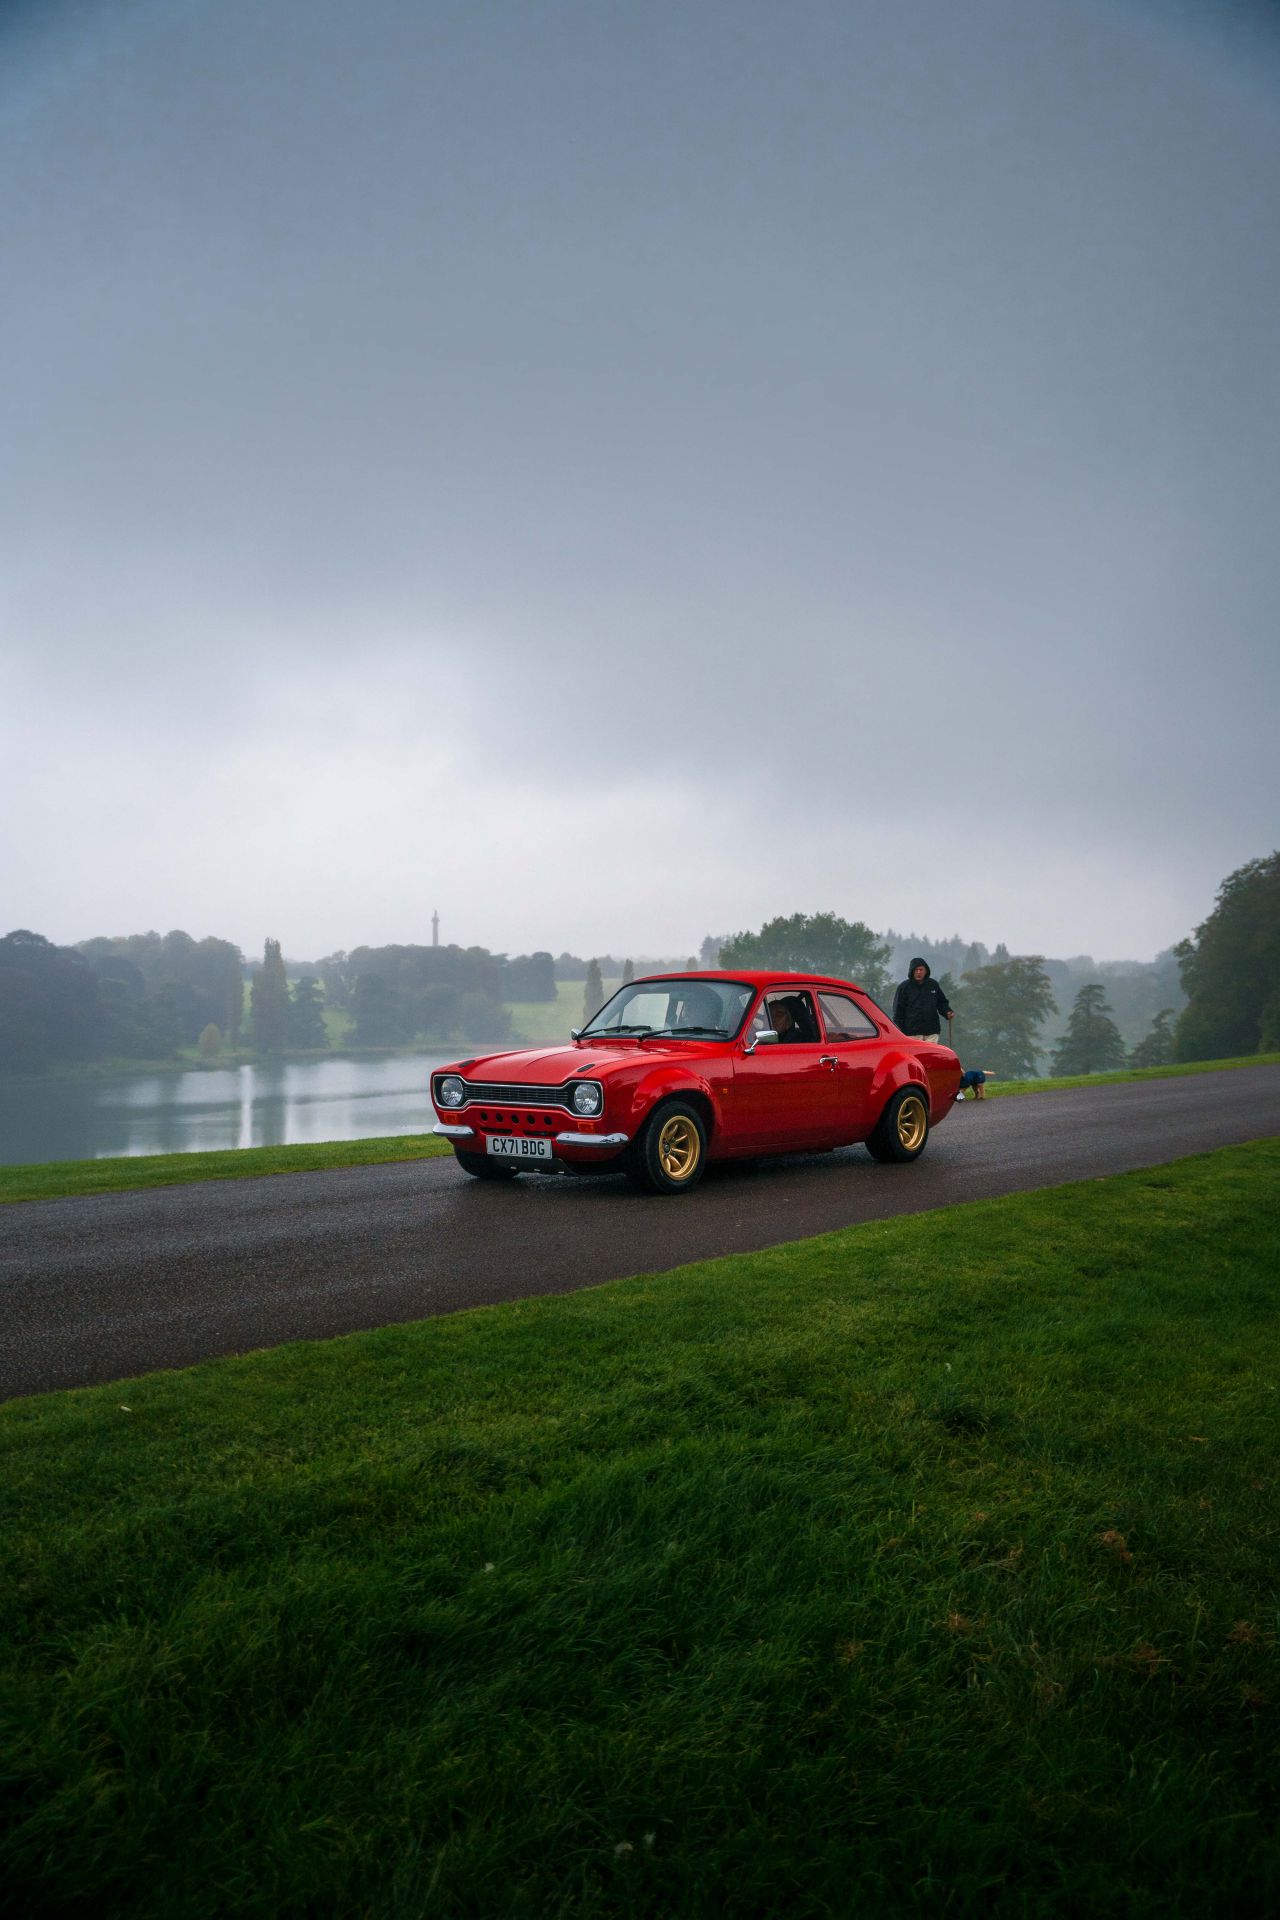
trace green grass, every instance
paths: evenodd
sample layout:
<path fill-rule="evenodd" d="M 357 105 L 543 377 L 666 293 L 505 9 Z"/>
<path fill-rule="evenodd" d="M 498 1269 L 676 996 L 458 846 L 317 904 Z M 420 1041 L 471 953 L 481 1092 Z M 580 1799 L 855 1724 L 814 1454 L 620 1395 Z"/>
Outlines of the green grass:
<path fill-rule="evenodd" d="M 330 1049 L 341 1052 L 346 1050 L 354 1029 L 354 1019 L 350 1011 L 325 1004 L 322 1009 L 322 1014 L 327 1044 Z"/>
<path fill-rule="evenodd" d="M 1222 1916 L 1275 1910 L 1278 1885 L 1277 1633 L 1280 1142 L 1262 1142 L 1119 1178 L 872 1225 L 742 1259 L 1 1407 L 0 1695 L 7 1703 L 4 1886 L 16 1909 L 42 1913 L 453 1916 L 1045 1914 Z"/>
<path fill-rule="evenodd" d="M 558 1043 L 569 1044 L 570 1029 L 583 1026 L 584 981 L 563 981 L 557 983 L 557 999 L 553 1002 L 510 1003 L 507 1008 L 511 1018 L 513 1034 L 512 1045 Z M 601 1004 L 616 991 L 620 980 L 605 980 Z"/>
<path fill-rule="evenodd" d="M 1179 1063 L 1144 1069 L 1122 1069 L 1085 1075 L 1002 1081 L 992 1080 L 984 1090 L 988 1096 L 1030 1093 L 1135 1081 L 1142 1081 L 1265 1065 L 1280 1064 L 1280 1053 L 1271 1052 L 1233 1058 L 1201 1062 Z"/>
<path fill-rule="evenodd" d="M 54 1162 L 0 1167 L 0 1203 L 24 1201 L 193 1182 L 310 1171 L 436 1156 L 452 1151 L 445 1140 L 428 1134 L 209 1152 L 103 1158 L 89 1161 Z"/>

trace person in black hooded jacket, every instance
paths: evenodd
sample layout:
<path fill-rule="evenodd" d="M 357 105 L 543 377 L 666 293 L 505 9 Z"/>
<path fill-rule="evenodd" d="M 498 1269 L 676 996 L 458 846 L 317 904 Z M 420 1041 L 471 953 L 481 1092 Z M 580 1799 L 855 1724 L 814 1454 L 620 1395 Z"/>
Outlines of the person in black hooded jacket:
<path fill-rule="evenodd" d="M 930 967 L 922 956 L 911 959 L 907 978 L 896 988 L 891 1015 L 895 1025 L 909 1036 L 938 1041 L 943 1016 L 950 1022 L 953 1016 L 951 1007 L 940 985 L 932 978 Z"/>

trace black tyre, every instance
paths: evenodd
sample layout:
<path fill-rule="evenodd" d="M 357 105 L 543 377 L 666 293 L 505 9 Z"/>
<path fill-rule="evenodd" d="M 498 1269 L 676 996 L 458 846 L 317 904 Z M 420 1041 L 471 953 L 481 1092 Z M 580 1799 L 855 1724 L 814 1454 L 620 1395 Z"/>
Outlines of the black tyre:
<path fill-rule="evenodd" d="M 518 1171 L 516 1168 L 485 1156 L 454 1149 L 457 1162 L 464 1172 L 479 1180 L 504 1181 L 514 1179 Z"/>
<path fill-rule="evenodd" d="M 916 1159 L 924 1149 L 930 1131 L 927 1096 L 914 1085 L 902 1089 L 889 1101 L 875 1129 L 865 1144 L 872 1157 L 881 1162 L 906 1162 Z"/>
<path fill-rule="evenodd" d="M 631 1184 L 644 1191 L 670 1196 L 690 1192 L 704 1174 L 707 1155 L 707 1134 L 702 1117 L 692 1105 L 676 1098 L 661 1103 L 650 1116 L 633 1148 L 627 1176 Z"/>

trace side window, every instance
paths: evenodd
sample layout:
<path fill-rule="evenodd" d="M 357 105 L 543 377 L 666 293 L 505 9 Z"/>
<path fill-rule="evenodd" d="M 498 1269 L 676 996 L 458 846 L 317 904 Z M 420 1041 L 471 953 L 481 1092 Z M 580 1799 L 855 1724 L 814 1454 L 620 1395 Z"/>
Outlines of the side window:
<path fill-rule="evenodd" d="M 806 991 L 777 990 L 767 994 L 765 1002 L 769 1022 L 778 1034 L 780 1043 L 815 1042 L 820 1038 L 811 995 Z"/>
<path fill-rule="evenodd" d="M 833 1041 L 876 1037 L 878 1031 L 875 1025 L 857 1004 L 847 995 L 831 992 L 819 992 L 819 999 L 828 1038 Z"/>

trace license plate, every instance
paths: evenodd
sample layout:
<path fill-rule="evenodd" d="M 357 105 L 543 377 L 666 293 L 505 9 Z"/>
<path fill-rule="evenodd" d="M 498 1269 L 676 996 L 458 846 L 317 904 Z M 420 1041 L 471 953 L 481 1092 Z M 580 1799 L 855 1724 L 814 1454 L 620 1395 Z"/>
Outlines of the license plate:
<path fill-rule="evenodd" d="M 494 1135 L 487 1136 L 487 1154 L 506 1159 L 551 1161 L 554 1156 L 551 1139 L 538 1137 Z"/>

